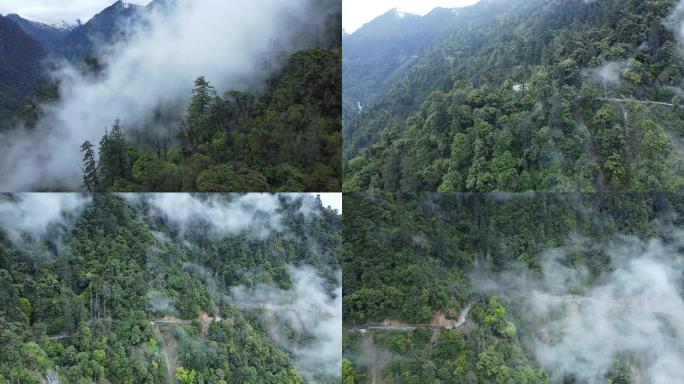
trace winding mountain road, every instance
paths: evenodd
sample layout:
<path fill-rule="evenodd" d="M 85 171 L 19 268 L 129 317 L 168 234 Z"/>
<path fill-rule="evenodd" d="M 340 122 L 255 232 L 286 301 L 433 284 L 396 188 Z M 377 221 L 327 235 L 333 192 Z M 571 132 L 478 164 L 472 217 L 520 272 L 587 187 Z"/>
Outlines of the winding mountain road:
<path fill-rule="evenodd" d="M 151 320 L 150 323 L 152 325 L 185 325 L 192 324 L 192 320 L 172 319 L 159 319 L 155 320 Z"/>
<path fill-rule="evenodd" d="M 237 305 L 244 308 L 260 309 L 272 312 L 284 311 L 295 312 L 307 312 L 320 315 L 324 313 L 316 309 L 293 306 L 281 305 L 266 303 L 238 303 Z M 149 323 L 153 326 L 166 325 L 188 325 L 192 324 L 193 320 L 183 319 L 169 316 L 163 318 L 151 319 Z M 218 322 L 223 319 L 220 317 L 211 317 L 205 314 L 196 319 L 207 328 L 213 322 Z M 74 336 L 73 334 L 61 333 L 62 334 L 50 335 L 47 337 L 51 340 L 62 340 L 70 338 Z M 92 319 L 86 322 L 88 324 L 92 323 Z"/>
<path fill-rule="evenodd" d="M 639 104 L 659 105 L 660 106 L 674 107 L 674 104 L 670 103 L 652 101 L 644 100 L 639 100 L 632 98 L 609 98 L 601 97 L 603 98 L 598 98 L 598 100 L 614 102 L 622 103 L 626 103 L 633 102 Z"/>
<path fill-rule="evenodd" d="M 382 323 L 372 323 L 358 326 L 348 327 L 345 331 L 349 333 L 359 332 L 364 333 L 373 330 L 382 330 L 404 332 L 409 332 L 418 329 L 440 330 L 444 329 L 449 330 L 462 327 L 466 322 L 469 314 L 473 307 L 478 303 L 479 298 L 468 303 L 462 310 L 457 321 L 448 321 L 444 324 L 410 324 L 390 321 L 386 321 Z"/>
<path fill-rule="evenodd" d="M 65 334 L 60 334 L 56 335 L 48 336 L 48 339 L 53 340 L 63 340 L 72 337 L 72 335 L 67 334 L 63 333 Z"/>
<path fill-rule="evenodd" d="M 455 328 L 459 328 L 464 325 L 467 320 L 467 317 L 470 312 L 474 306 L 478 303 L 479 299 L 478 299 L 470 301 L 465 308 L 461 311 L 458 322 L 457 322 Z"/>

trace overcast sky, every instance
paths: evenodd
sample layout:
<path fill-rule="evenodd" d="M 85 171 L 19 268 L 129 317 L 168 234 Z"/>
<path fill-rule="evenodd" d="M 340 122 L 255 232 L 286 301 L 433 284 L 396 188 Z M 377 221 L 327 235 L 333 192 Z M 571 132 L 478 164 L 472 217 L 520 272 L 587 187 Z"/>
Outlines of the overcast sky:
<path fill-rule="evenodd" d="M 0 0 L 0 14 L 5 15 L 12 13 L 18 14 L 25 18 L 46 23 L 57 23 L 64 21 L 71 23 L 78 19 L 85 23 L 90 18 L 101 11 L 105 8 L 115 3 L 116 0 Z M 152 0 L 132 0 L 128 3 L 133 3 L 145 5 Z"/>
<path fill-rule="evenodd" d="M 366 23 L 394 8 L 398 8 L 400 11 L 414 14 L 425 15 L 435 8 L 440 7 L 453 8 L 467 6 L 477 3 L 480 0 L 343 0 L 343 26 L 346 32 L 352 33 Z"/>
<path fill-rule="evenodd" d="M 341 215 L 342 211 L 342 193 L 313 193 L 313 195 L 321 195 L 321 201 L 324 207 L 330 207 L 337 210 Z"/>

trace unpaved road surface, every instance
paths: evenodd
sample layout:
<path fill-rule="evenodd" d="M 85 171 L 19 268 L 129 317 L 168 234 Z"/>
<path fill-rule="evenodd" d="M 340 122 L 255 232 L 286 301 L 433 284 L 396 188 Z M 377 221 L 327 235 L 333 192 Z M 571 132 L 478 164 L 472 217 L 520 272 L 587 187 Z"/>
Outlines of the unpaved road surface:
<path fill-rule="evenodd" d="M 462 310 L 457 321 L 448 322 L 445 324 L 410 324 L 393 321 L 386 321 L 382 323 L 373 323 L 351 327 L 346 330 L 348 332 L 363 332 L 371 330 L 379 330 L 398 331 L 402 332 L 411 331 L 418 329 L 431 329 L 429 330 L 453 329 L 462 327 L 466 322 L 469 314 L 473 307 L 477 304 L 478 300 L 471 300 Z"/>
<path fill-rule="evenodd" d="M 598 100 L 623 103 L 628 103 L 633 102 L 639 104 L 645 104 L 672 107 L 675 105 L 671 103 L 669 103 L 652 101 L 644 100 L 639 100 L 631 98 L 598 98 Z"/>

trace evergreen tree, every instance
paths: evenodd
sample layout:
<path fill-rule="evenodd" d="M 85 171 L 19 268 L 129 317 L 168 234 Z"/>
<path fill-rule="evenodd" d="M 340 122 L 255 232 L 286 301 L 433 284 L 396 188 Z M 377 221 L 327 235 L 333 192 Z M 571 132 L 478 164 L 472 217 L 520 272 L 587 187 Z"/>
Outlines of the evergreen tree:
<path fill-rule="evenodd" d="M 341 137 L 340 50 L 313 49 L 294 53 L 275 83 L 273 91 L 269 94 L 255 94 L 232 90 L 220 96 L 203 76 L 197 79 L 189 105 L 176 133 L 171 133 L 171 127 L 178 128 L 176 114 L 167 114 L 162 110 L 155 111 L 154 121 L 149 125 L 168 128 L 168 139 L 159 139 L 151 126 L 135 127 L 135 137 L 125 137 L 118 120 L 100 141 L 99 177 L 102 190 L 109 191 L 270 191 L 285 191 L 292 192 L 305 190 L 328 191 L 340 190 L 341 162 Z M 175 135 L 176 143 L 169 139 Z"/>
<path fill-rule="evenodd" d="M 100 170 L 103 189 L 106 189 L 111 186 L 118 180 L 124 180 L 131 177 L 132 167 L 132 162 L 126 152 L 128 145 L 120 125 L 118 118 L 114 123 L 110 132 L 106 133 L 100 143 Z"/>
<path fill-rule="evenodd" d="M 195 86 L 190 104 L 188 108 L 184 127 L 178 135 L 184 154 L 188 155 L 195 152 L 195 147 L 200 143 L 209 140 L 216 125 L 211 124 L 212 116 L 210 112 L 215 103 L 216 93 L 214 89 L 203 75 L 195 80 Z"/>
<path fill-rule="evenodd" d="M 193 120 L 202 116 L 207 111 L 210 104 L 215 95 L 215 90 L 206 79 L 203 75 L 196 79 L 191 102 L 188 108 L 188 120 Z"/>
<path fill-rule="evenodd" d="M 81 147 L 81 151 L 83 154 L 83 164 L 82 168 L 83 174 L 83 184 L 88 192 L 97 192 L 100 190 L 98 170 L 98 165 L 95 158 L 94 147 L 90 141 L 85 141 Z"/>

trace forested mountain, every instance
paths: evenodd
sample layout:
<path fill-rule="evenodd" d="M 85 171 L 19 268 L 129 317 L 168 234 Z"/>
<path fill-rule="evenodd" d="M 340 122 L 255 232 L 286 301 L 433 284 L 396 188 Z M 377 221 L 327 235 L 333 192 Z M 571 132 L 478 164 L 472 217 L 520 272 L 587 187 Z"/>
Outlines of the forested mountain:
<path fill-rule="evenodd" d="M 341 306 L 338 256 L 341 244 L 341 217 L 310 195 L 123 195 L 25 194 L 0 197 L 0 382 L 5 383 L 216 383 L 339 383 L 339 326 Z"/>
<path fill-rule="evenodd" d="M 136 23 L 136 19 L 145 9 L 145 7 L 123 1 L 119 0 L 102 11 L 80 26 L 69 33 L 64 39 L 59 48 L 60 53 L 70 59 L 82 59 L 94 54 L 98 47 L 105 47 L 125 38 L 127 29 Z"/>
<path fill-rule="evenodd" d="M 77 25 L 70 25 L 64 22 L 60 25 L 49 25 L 35 21 L 25 19 L 16 14 L 6 15 L 27 33 L 33 37 L 43 45 L 45 49 L 56 55 L 75 61 L 81 60 L 96 54 L 98 49 L 109 46 L 125 38 L 129 29 L 142 21 L 141 16 L 145 13 L 166 5 L 167 0 L 156 0 L 145 6 L 134 4 L 122 0 L 118 0 L 83 23 L 79 20 Z"/>
<path fill-rule="evenodd" d="M 49 73 L 53 66 L 47 58 L 51 55 L 53 59 L 66 58 L 77 63 L 87 58 L 92 66 L 95 62 L 93 56 L 98 47 L 110 45 L 122 37 L 142 7 L 119 0 L 85 23 L 73 26 L 64 23 L 60 27 L 25 19 L 16 14 L 10 14 L 4 17 L 0 31 L 0 85 L 0 131 L 11 127 L 16 120 L 36 107 L 34 104 L 52 96 L 55 93 L 50 90 Z M 151 9 L 160 1 L 156 1 L 147 6 Z M 21 110 L 29 104 L 29 111 Z"/>
<path fill-rule="evenodd" d="M 25 103 L 26 98 L 34 94 L 39 86 L 46 80 L 43 70 L 43 61 L 46 57 L 47 53 L 40 43 L 23 31 L 11 18 L 0 15 L 0 132 L 9 123 L 13 114 L 22 108 Z"/>
<path fill-rule="evenodd" d="M 166 138 L 128 140 L 123 133 L 118 120 L 100 142 L 97 160 L 91 143 L 87 142 L 81 148 L 84 155 L 84 188 L 91 191 L 190 191 L 213 192 L 254 191 L 339 191 L 341 170 L 341 144 L 340 49 L 317 48 L 293 54 L 281 78 L 270 80 L 272 89 L 262 96 L 231 90 L 220 97 L 203 76 L 196 81 L 192 99 L 184 119 L 179 123 L 170 123 Z"/>
<path fill-rule="evenodd" d="M 345 118 L 351 118 L 377 97 L 391 81 L 394 75 L 409 67 L 417 61 L 425 49 L 443 32 L 453 27 L 453 23 L 457 18 L 457 11 L 444 8 L 438 8 L 423 17 L 402 13 L 394 9 L 368 23 L 352 34 L 345 34 L 343 41 L 343 90 L 345 110 Z"/>
<path fill-rule="evenodd" d="M 0 182 L 4 191 L 46 190 L 135 191 L 338 191 L 341 187 L 341 3 L 337 0 L 306 0 L 295 3 L 282 1 L 249 8 L 240 19 L 237 3 L 157 0 L 143 7 L 118 1 L 66 35 L 53 55 L 66 57 L 52 74 L 56 82 L 33 95 L 26 108 L 15 111 L 16 129 L 3 133 L 0 141 L 1 171 L 11 175 Z M 18 151 L 25 143 L 35 149 L 27 157 Z M 243 23 L 236 32 L 229 26 Z M 86 176 L 81 184 L 81 164 Z M 199 22 L 210 17 L 212 22 Z"/>
<path fill-rule="evenodd" d="M 344 383 L 579 383 L 662 384 L 678 381 L 684 372 L 667 361 L 681 361 L 682 332 L 674 331 L 683 320 L 682 239 L 684 196 L 680 194 L 622 193 L 600 194 L 433 194 L 405 197 L 395 194 L 345 194 L 342 265 L 344 277 Z"/>
<path fill-rule="evenodd" d="M 682 19 L 675 0 L 653 1 L 583 0 L 491 0 L 461 9 L 448 33 L 434 42 L 415 63 L 401 72 L 381 96 L 355 117 L 344 119 L 345 190 L 434 191 L 520 191 L 543 190 L 574 191 L 631 190 L 670 190 L 682 185 L 679 144 L 683 117 L 679 98 L 683 65 L 679 39 Z"/>

